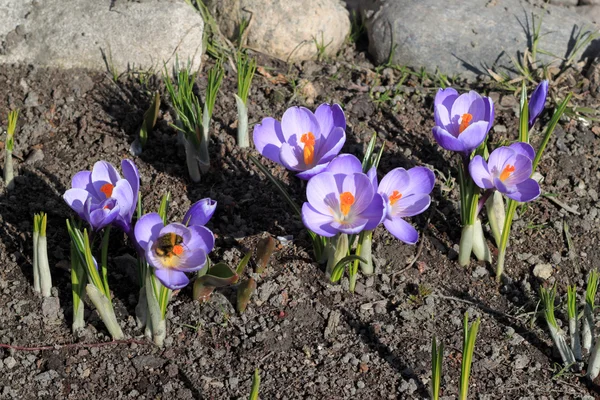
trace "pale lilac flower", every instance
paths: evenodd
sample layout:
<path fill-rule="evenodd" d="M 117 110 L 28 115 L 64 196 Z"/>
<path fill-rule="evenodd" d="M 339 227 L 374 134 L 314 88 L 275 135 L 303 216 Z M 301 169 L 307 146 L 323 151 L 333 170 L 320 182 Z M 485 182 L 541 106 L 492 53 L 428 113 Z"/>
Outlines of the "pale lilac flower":
<path fill-rule="evenodd" d="M 210 230 L 202 226 L 196 225 L 187 227 L 183 224 L 175 223 L 164 226 L 162 219 L 157 213 L 151 213 L 143 216 L 135 225 L 135 238 L 147 261 L 155 269 L 154 274 L 164 286 L 174 290 L 183 288 L 190 282 L 185 273 L 197 271 L 203 268 L 206 264 L 208 253 L 214 248 L 214 236 Z"/>
<path fill-rule="evenodd" d="M 548 81 L 544 80 L 538 85 L 532 94 L 528 105 L 529 123 L 529 130 L 532 127 L 544 108 L 548 91 Z"/>
<path fill-rule="evenodd" d="M 372 230 L 380 223 L 383 217 L 384 205 L 381 196 L 377 194 L 371 180 L 367 174 L 362 173 L 360 161 L 351 155 L 341 155 L 334 159 L 324 171 L 309 180 L 307 187 L 307 201 L 302 208 L 302 219 L 306 227 L 321 236 L 332 237 L 339 233 L 356 234 L 364 230 Z"/>
<path fill-rule="evenodd" d="M 93 230 L 98 230 L 110 224 L 114 224 L 128 234 L 132 232 L 131 220 L 136 209 L 139 189 L 139 173 L 134 163 L 129 160 L 123 160 L 121 164 L 124 179 L 110 163 L 103 161 L 99 161 L 95 163 L 92 171 L 81 171 L 75 174 L 72 180 L 72 189 L 67 190 L 63 196 L 68 205 L 83 219 L 89 223 Z"/>
<path fill-rule="evenodd" d="M 493 123 L 494 117 L 494 108 L 492 100 L 488 97 L 483 97 L 473 91 L 459 95 L 455 89 L 447 88 L 438 91 L 434 100 L 434 116 L 436 125 L 433 129 L 433 134 L 436 141 L 445 149 L 469 154 L 483 142 Z"/>
<path fill-rule="evenodd" d="M 521 202 L 527 202 L 536 199 L 540 194 L 540 188 L 538 183 L 530 177 L 532 173 L 532 162 L 535 157 L 535 152 L 530 144 L 519 142 L 506 147 L 499 147 L 491 153 L 487 162 L 480 156 L 475 156 L 469 165 L 469 172 L 474 182 L 480 187 L 484 189 L 495 189 L 512 199 Z"/>
<path fill-rule="evenodd" d="M 345 131 L 346 125 L 344 113 L 339 105 L 321 104 L 313 114 L 308 108 L 294 106 L 288 109 L 284 114 L 280 122 L 270 117 L 263 119 L 261 123 L 255 126 L 253 137 L 254 143 L 258 151 L 267 158 L 284 166 L 288 169 L 297 172 L 299 178 L 307 180 L 324 170 L 328 163 L 339 153 L 345 142 L 346 138 Z"/>
<path fill-rule="evenodd" d="M 196 225 L 203 226 L 210 220 L 216 210 L 217 202 L 209 198 L 205 198 L 200 200 L 193 204 L 185 215 L 183 219 L 183 224 L 187 226 L 192 226 Z"/>

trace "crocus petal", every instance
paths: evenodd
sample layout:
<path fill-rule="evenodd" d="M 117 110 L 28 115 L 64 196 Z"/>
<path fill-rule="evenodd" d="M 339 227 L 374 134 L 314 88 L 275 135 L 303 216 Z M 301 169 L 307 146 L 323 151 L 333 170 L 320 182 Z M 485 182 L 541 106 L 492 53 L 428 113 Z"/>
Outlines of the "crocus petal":
<path fill-rule="evenodd" d="M 441 106 L 445 108 L 448 112 L 448 119 L 449 117 L 449 111 L 452 110 L 452 106 L 458 97 L 458 93 L 455 89 L 451 88 L 444 89 L 439 89 L 436 94 L 433 103 L 436 108 Z"/>
<path fill-rule="evenodd" d="M 384 201 L 382 197 L 376 193 L 373 197 L 372 201 L 366 209 L 361 212 L 361 217 L 366 218 L 368 221 L 363 230 L 372 230 L 381 223 L 385 216 L 385 210 Z"/>
<path fill-rule="evenodd" d="M 540 196 L 541 192 L 539 184 L 533 179 L 528 179 L 516 185 L 514 192 L 505 194 L 510 198 L 517 201 L 522 202 L 528 202 L 533 200 Z"/>
<path fill-rule="evenodd" d="M 454 151 L 462 152 L 466 151 L 465 146 L 461 141 L 452 135 L 448 131 L 436 125 L 433 129 L 433 135 L 438 144 L 443 148 L 447 150 Z"/>
<path fill-rule="evenodd" d="M 132 189 L 128 181 L 124 179 L 120 179 L 116 184 L 113 189 L 111 197 L 117 200 L 121 210 L 120 213 L 121 216 L 125 221 L 130 222 L 133 215 L 133 210 L 135 210 L 135 207 L 132 208 L 132 204 L 135 203 Z"/>
<path fill-rule="evenodd" d="M 506 162 L 511 164 L 514 168 L 514 172 L 511 173 L 509 177 L 504 180 L 504 184 L 507 186 L 513 186 L 517 184 L 522 182 L 530 177 L 532 173 L 532 161 L 527 157 L 520 154 L 516 154 L 516 155 Z"/>
<path fill-rule="evenodd" d="M 206 265 L 207 257 L 206 252 L 201 248 L 197 248 L 185 250 L 181 258 L 181 262 L 175 267 L 173 269 L 184 272 L 193 272 L 197 271 L 201 269 Z"/>
<path fill-rule="evenodd" d="M 368 176 L 370 180 L 374 190 L 374 192 L 378 192 L 378 180 L 376 167 L 371 167 L 367 172 L 367 176 Z"/>
<path fill-rule="evenodd" d="M 442 105 L 437 105 L 434 109 L 434 118 L 436 126 L 438 126 L 446 130 L 451 134 L 456 137 L 459 135 L 458 129 L 458 125 L 452 123 L 449 109 L 447 109 Z"/>
<path fill-rule="evenodd" d="M 207 254 L 213 250 L 215 242 L 214 236 L 212 232 L 207 227 L 201 226 L 195 225 L 197 226 L 190 226 L 189 229 L 191 233 L 190 240 L 186 243 L 185 243 L 188 248 L 192 250 L 197 249 L 201 249 Z"/>
<path fill-rule="evenodd" d="M 529 128 L 531 128 L 541 113 L 544 109 L 546 99 L 548 91 L 548 81 L 544 80 L 538 85 L 532 94 L 528 107 L 529 115 Z"/>
<path fill-rule="evenodd" d="M 427 194 L 431 193 L 435 184 L 435 176 L 433 172 L 429 169 L 425 167 L 414 167 L 406 171 L 410 178 L 410 183 L 408 187 L 404 189 L 402 193 L 405 195 L 421 193 Z"/>
<path fill-rule="evenodd" d="M 93 187 L 91 184 L 91 171 L 80 171 L 73 176 L 72 181 L 72 188 L 77 189 L 83 189 L 89 192 L 93 192 Z"/>
<path fill-rule="evenodd" d="M 350 212 L 353 214 L 361 214 L 370 205 L 374 195 L 373 188 L 369 179 L 366 174 L 360 173 L 355 173 L 351 175 L 347 175 L 343 182 L 343 193 L 346 192 L 352 193 L 355 199 Z"/>
<path fill-rule="evenodd" d="M 415 194 L 410 196 L 404 197 L 398 200 L 392 207 L 392 217 L 409 217 L 417 215 L 422 213 L 429 207 L 431 200 L 430 196 L 426 194 Z"/>
<path fill-rule="evenodd" d="M 341 192 L 337 190 L 336 182 L 333 174 L 329 172 L 322 172 L 321 174 L 317 175 L 310 180 L 307 185 L 306 192 L 307 199 L 311 206 L 319 213 L 332 216 L 332 211 L 336 212 L 339 208 L 339 196 Z"/>
<path fill-rule="evenodd" d="M 485 107 L 485 120 L 489 121 L 487 129 L 488 133 L 494 123 L 495 115 L 495 110 L 494 105 L 492 99 L 488 97 L 484 97 Z"/>
<path fill-rule="evenodd" d="M 352 219 L 345 221 L 342 223 L 334 220 L 331 224 L 332 227 L 340 232 L 348 234 L 357 234 L 361 232 L 366 229 L 367 223 L 369 223 L 368 219 L 361 217 L 356 217 Z"/>
<path fill-rule="evenodd" d="M 148 247 L 148 243 L 152 240 L 156 240 L 160 236 L 160 232 L 164 225 L 161 217 L 156 213 L 150 213 L 143 216 L 136 222 L 134 232 L 135 238 L 139 246 L 147 252 Z"/>
<path fill-rule="evenodd" d="M 379 185 L 378 192 L 380 193 L 384 193 L 389 196 L 393 194 L 394 190 L 404 195 L 404 190 L 410 186 L 410 176 L 408 172 L 403 168 L 398 167 L 394 169 L 386 174 L 382 179 Z"/>
<path fill-rule="evenodd" d="M 326 171 L 335 174 L 345 174 L 358 173 L 362 172 L 362 164 L 355 155 L 348 154 L 340 154 L 331 161 L 328 165 Z"/>
<path fill-rule="evenodd" d="M 164 268 L 157 268 L 154 272 L 158 280 L 166 287 L 172 290 L 176 290 L 184 288 L 189 282 L 189 280 L 184 272 L 181 272 L 176 270 Z"/>
<path fill-rule="evenodd" d="M 403 242 L 407 244 L 414 244 L 418 241 L 419 235 L 415 228 L 407 222 L 400 218 L 394 218 L 392 219 L 385 219 L 383 223 L 387 230 L 395 237 Z"/>
<path fill-rule="evenodd" d="M 460 134 L 458 139 L 463 143 L 464 147 L 467 151 L 471 151 L 476 148 L 484 141 L 486 136 L 488 132 L 488 125 L 489 125 L 487 121 L 480 121 L 473 123 L 468 127 Z"/>
<path fill-rule="evenodd" d="M 469 165 L 469 172 L 471 177 L 477 186 L 484 189 L 490 189 L 494 187 L 493 183 L 493 179 L 489 173 L 488 166 L 482 156 L 476 155 L 471 161 Z"/>
<path fill-rule="evenodd" d="M 294 147 L 293 147 L 287 143 L 283 143 L 280 150 L 279 156 L 281 164 L 287 168 L 293 171 L 301 171 L 306 169 L 306 165 L 305 165 L 302 157 L 296 152 Z"/>
<path fill-rule="evenodd" d="M 91 178 L 92 184 L 96 192 L 97 197 L 100 199 L 106 198 L 106 195 L 99 190 L 103 185 L 107 183 L 115 185 L 119 179 L 121 179 L 119 174 L 112 164 L 105 161 L 99 161 L 94 164 L 92 171 Z"/>
<path fill-rule="evenodd" d="M 277 163 L 281 163 L 279 156 L 281 145 L 285 140 L 282 131 L 280 122 L 272 118 L 268 117 L 263 119 L 260 124 L 255 125 L 253 133 L 253 138 L 254 144 L 259 153 L 265 157 Z"/>
<path fill-rule="evenodd" d="M 329 134 L 327 138 L 321 141 L 320 148 L 318 149 L 318 153 L 315 158 L 319 164 L 325 163 L 331 161 L 334 157 L 338 155 L 346 141 L 346 135 L 344 130 L 340 127 L 335 127 Z"/>
<path fill-rule="evenodd" d="M 302 207 L 302 220 L 305 226 L 312 231 L 317 234 L 321 236 L 328 237 L 333 237 L 339 232 L 331 226 L 333 219 L 332 215 L 326 215 L 319 212 L 313 207 L 309 203 L 305 202 Z"/>
<path fill-rule="evenodd" d="M 531 160 L 533 161 L 535 157 L 535 151 L 531 145 L 527 143 L 521 142 L 517 142 L 507 146 L 518 154 L 521 154 L 527 157 Z"/>
<path fill-rule="evenodd" d="M 92 199 L 88 198 L 84 207 L 85 211 L 84 212 L 87 220 L 93 230 L 97 231 L 111 224 L 120 214 L 120 209 L 119 205 L 115 199 L 110 198 L 99 204 L 92 205 Z"/>
<path fill-rule="evenodd" d="M 130 186 L 132 190 L 133 196 L 133 201 L 131 205 L 130 211 L 130 215 L 133 216 L 136 210 L 139 193 L 140 181 L 140 177 L 139 172 L 135 164 L 131 160 L 125 159 L 121 161 L 121 166 L 124 178 L 126 179 Z"/>
<path fill-rule="evenodd" d="M 89 192 L 81 188 L 68 189 L 64 194 L 63 198 L 68 205 L 82 218 L 85 219 L 84 214 L 84 206 L 86 202 L 90 196 Z"/>
<path fill-rule="evenodd" d="M 334 128 L 339 127 L 343 130 L 347 129 L 346 128 L 346 120 L 342 108 L 337 104 L 329 105 L 331 104 L 324 103 L 319 106 L 316 110 L 314 114 L 318 122 L 321 129 L 321 134 L 326 137 L 327 137 Z"/>
<path fill-rule="evenodd" d="M 467 113 L 472 115 L 473 121 L 480 121 L 486 119 L 486 103 L 478 93 L 474 91 L 469 91 L 471 92 L 461 94 L 454 102 L 450 114 L 452 118 L 461 117 L 462 115 Z M 456 120 L 452 122 L 458 123 Z"/>
<path fill-rule="evenodd" d="M 323 163 L 325 164 L 319 164 L 312 168 L 298 173 L 296 175 L 299 179 L 308 180 L 326 170 L 328 163 Z"/>
<path fill-rule="evenodd" d="M 205 198 L 198 201 L 192 205 L 185 215 L 183 219 L 183 223 L 187 226 L 195 226 L 193 225 L 203 226 L 211 219 L 215 211 L 217 206 L 217 202 L 209 198 Z"/>
<path fill-rule="evenodd" d="M 320 139 L 321 134 L 319 124 L 316 118 L 311 111 L 303 107 L 294 106 L 285 111 L 282 118 L 281 125 L 282 132 L 286 142 L 289 142 L 290 137 L 296 135 L 298 142 L 303 134 L 310 132 L 314 135 L 316 142 Z"/>
<path fill-rule="evenodd" d="M 490 173 L 499 174 L 501 173 L 505 165 L 507 160 L 508 160 L 515 155 L 515 151 L 509 147 L 502 146 L 496 149 L 491 153 L 488 159 L 488 169 Z"/>

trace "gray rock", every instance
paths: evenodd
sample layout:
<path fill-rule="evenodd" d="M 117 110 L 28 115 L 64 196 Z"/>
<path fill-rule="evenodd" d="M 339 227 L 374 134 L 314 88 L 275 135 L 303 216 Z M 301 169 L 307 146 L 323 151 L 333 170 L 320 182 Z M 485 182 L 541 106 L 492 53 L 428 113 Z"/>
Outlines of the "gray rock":
<path fill-rule="evenodd" d="M 47 386 L 57 378 L 59 377 L 59 375 L 57 371 L 53 370 L 48 370 L 48 371 L 41 373 L 36 376 L 35 376 L 34 380 L 39 382 L 41 386 Z"/>
<path fill-rule="evenodd" d="M 42 304 L 42 312 L 43 316 L 46 321 L 53 321 L 58 319 L 61 312 L 60 303 L 58 297 L 44 297 Z"/>
<path fill-rule="evenodd" d="M 15 367 L 17 363 L 15 359 L 11 356 L 10 356 L 5 359 L 4 360 L 4 365 L 9 369 L 11 369 Z"/>
<path fill-rule="evenodd" d="M 576 12 L 587 19 L 589 21 L 600 27 L 600 5 L 584 5 L 576 8 L 575 9 Z"/>
<path fill-rule="evenodd" d="M 533 272 L 534 276 L 541 279 L 545 280 L 549 279 L 552 274 L 553 270 L 552 265 L 548 264 L 538 264 L 534 267 Z"/>
<path fill-rule="evenodd" d="M 515 58 L 526 49 L 531 35 L 526 28 L 531 26 L 531 13 L 544 18 L 541 30 L 540 48 L 561 58 L 566 54 L 574 26 L 581 26 L 581 17 L 570 9 L 549 5 L 542 9 L 522 0 L 496 0 L 490 1 L 470 0 L 458 2 L 445 2 L 434 0 L 413 1 L 409 0 L 377 0 L 366 14 L 366 22 L 369 38 L 369 50 L 378 64 L 387 61 L 392 49 L 392 36 L 394 46 L 393 63 L 416 68 L 425 67 L 433 73 L 437 68 L 445 74 L 461 74 L 465 76 L 486 75 L 488 68 L 504 73 L 513 68 L 510 57 Z M 538 54 L 538 59 L 544 63 L 557 62 L 556 58 Z"/>
<path fill-rule="evenodd" d="M 167 361 L 167 360 L 151 355 L 140 355 L 142 356 L 135 357 L 132 361 L 134 367 L 139 371 L 143 370 L 145 368 L 149 368 L 156 369 L 162 367 Z"/>
<path fill-rule="evenodd" d="M 38 161 L 40 161 L 44 159 L 44 155 L 43 150 L 39 149 L 36 148 L 31 151 L 25 160 L 25 164 L 33 164 Z"/>
<path fill-rule="evenodd" d="M 190 60 L 195 66 L 199 66 L 203 49 L 202 42 L 204 24 L 201 16 L 182 0 L 172 1 L 151 0 L 142 2 L 115 2 L 114 7 L 107 1 L 71 0 L 67 2 L 60 0 L 34 1 L 6 0 L 10 5 L 1 7 L 9 12 L 8 18 L 4 17 L 0 23 L 0 42 L 4 42 L 4 47 L 0 53 L 0 63 L 30 63 L 39 66 L 70 68 L 80 67 L 106 71 L 107 66 L 114 67 L 118 73 L 125 71 L 128 67 L 161 69 L 165 61 L 170 67 L 174 62 L 176 53 L 180 60 Z"/>
<path fill-rule="evenodd" d="M 529 361 L 530 361 L 528 356 L 524 354 L 518 354 L 515 359 L 514 364 L 515 369 L 522 369 L 526 367 L 529 363 Z"/>
<path fill-rule="evenodd" d="M 305 60 L 317 58 L 317 48 L 315 41 L 320 44 L 326 45 L 325 56 L 335 55 L 343 44 L 350 30 L 350 23 L 349 14 L 343 3 L 338 0 L 308 0 L 300 1 L 278 0 L 241 0 L 240 5 L 245 18 L 250 18 L 250 11 L 252 20 L 248 30 L 247 45 L 251 48 L 283 60 Z"/>

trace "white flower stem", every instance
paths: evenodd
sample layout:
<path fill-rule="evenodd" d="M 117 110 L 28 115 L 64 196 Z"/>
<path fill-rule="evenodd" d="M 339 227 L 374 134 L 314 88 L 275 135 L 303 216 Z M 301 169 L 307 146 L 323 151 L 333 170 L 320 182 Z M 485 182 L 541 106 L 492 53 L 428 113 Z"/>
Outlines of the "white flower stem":
<path fill-rule="evenodd" d="M 369 231 L 364 234 L 361 246 L 361 250 L 359 255 L 367 261 L 367 263 L 360 262 L 361 272 L 366 275 L 371 275 L 374 271 L 372 259 L 372 239 L 373 231 Z"/>
<path fill-rule="evenodd" d="M 465 266 L 469 265 L 470 261 L 470 256 L 473 249 L 474 233 L 475 228 L 474 225 L 465 225 L 462 229 L 461 237 L 459 247 L 459 258 L 458 258 L 460 266 Z"/>
<path fill-rule="evenodd" d="M 586 302 L 584 306 L 584 313 L 582 323 L 582 346 L 585 350 L 589 352 L 591 348 L 592 344 L 592 340 L 594 336 L 594 328 L 593 311 L 589 304 Z"/>
<path fill-rule="evenodd" d="M 234 94 L 236 100 L 238 115 L 237 137 L 238 147 L 245 148 L 249 147 L 248 124 L 248 111 L 247 106 L 244 102 L 238 95 Z"/>
<path fill-rule="evenodd" d="M 166 336 L 166 322 L 162 315 L 159 303 L 155 292 L 153 278 L 150 268 L 148 268 L 146 276 L 145 286 L 146 290 L 146 299 L 148 307 L 147 329 L 150 328 L 152 335 L 152 339 L 157 346 L 162 347 Z"/>
<path fill-rule="evenodd" d="M 559 327 L 556 327 L 549 323 L 548 325 L 551 337 L 556 347 L 560 354 L 562 359 L 565 366 L 571 365 L 575 363 L 575 358 L 573 353 L 571 349 L 567 343 L 563 333 Z"/>
<path fill-rule="evenodd" d="M 45 235 L 40 234 L 38 238 L 37 248 L 38 258 L 37 263 L 39 279 L 40 289 L 43 297 L 51 297 L 52 280 L 49 266 L 47 250 L 47 240 Z"/>
<path fill-rule="evenodd" d="M 14 175 L 12 155 L 12 151 L 6 149 L 5 151 L 4 176 L 4 180 L 7 190 L 12 190 L 14 187 Z"/>
<path fill-rule="evenodd" d="M 210 165 L 210 156 L 208 148 L 209 144 L 210 116 L 208 112 L 207 105 L 206 103 L 204 106 L 202 128 L 202 139 L 200 140 L 199 153 L 199 162 L 201 173 L 205 174 L 209 171 Z"/>
<path fill-rule="evenodd" d="M 192 181 L 196 183 L 201 181 L 201 174 L 199 166 L 198 156 L 198 152 L 194 145 L 192 141 L 185 137 L 184 143 L 188 172 Z"/>
<path fill-rule="evenodd" d="M 489 222 L 491 231 L 497 246 L 500 246 L 500 242 L 502 234 L 504 223 L 506 216 L 504 201 L 501 193 L 495 190 L 493 194 L 485 202 Z"/>
<path fill-rule="evenodd" d="M 124 336 L 120 326 L 116 318 L 112 304 L 106 296 L 92 284 L 88 284 L 86 287 L 86 293 L 96 308 L 106 327 L 114 340 L 120 340 L 124 338 Z"/>
<path fill-rule="evenodd" d="M 573 354 L 576 360 L 580 361 L 582 359 L 580 339 L 579 324 L 577 318 L 569 318 L 569 331 L 570 343 Z"/>
<path fill-rule="evenodd" d="M 479 260 L 491 263 L 492 260 L 490 251 L 484 236 L 481 220 L 477 217 L 474 224 L 473 235 L 473 240 L 472 251 Z"/>
<path fill-rule="evenodd" d="M 328 249 L 325 250 L 328 252 L 328 257 L 327 261 L 326 272 L 327 277 L 330 278 L 335 266 L 339 263 L 338 262 L 348 254 L 348 234 L 340 233 L 334 237 L 330 238 Z"/>
<path fill-rule="evenodd" d="M 145 286 L 141 286 L 138 297 L 138 302 L 135 308 L 136 322 L 138 329 L 141 329 L 145 327 L 147 323 L 148 307 L 147 303 L 146 290 Z"/>
<path fill-rule="evenodd" d="M 33 236 L 33 279 L 34 289 L 37 293 L 41 292 L 40 279 L 39 268 L 38 264 L 39 264 L 38 248 L 39 238 L 39 232 L 35 226 Z M 37 216 L 36 219 L 37 222 Z"/>

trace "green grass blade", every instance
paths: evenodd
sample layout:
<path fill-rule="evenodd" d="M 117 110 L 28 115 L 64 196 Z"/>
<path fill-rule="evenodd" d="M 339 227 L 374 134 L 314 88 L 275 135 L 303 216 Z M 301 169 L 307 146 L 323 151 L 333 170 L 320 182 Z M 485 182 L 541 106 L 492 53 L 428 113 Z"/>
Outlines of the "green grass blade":
<path fill-rule="evenodd" d="M 168 223 L 168 212 L 170 200 L 170 196 L 171 196 L 170 192 L 166 192 L 161 199 L 161 201 L 158 212 L 159 215 L 163 221 L 163 224 L 166 226 Z"/>
<path fill-rule="evenodd" d="M 529 113 L 527 95 L 527 91 L 526 86 L 524 80 L 522 83 L 522 87 L 520 104 L 521 108 L 520 113 L 519 136 L 519 142 L 529 143 Z"/>
<path fill-rule="evenodd" d="M 258 400 L 260 383 L 261 380 L 260 375 L 259 369 L 257 368 L 254 373 L 252 382 L 251 393 L 249 399 L 250 400 Z"/>
<path fill-rule="evenodd" d="M 464 331 L 463 354 L 461 366 L 460 386 L 459 395 L 459 400 L 467 400 L 468 392 L 469 381 L 476 338 L 480 323 L 479 317 L 469 328 L 468 319 L 468 313 L 465 313 L 464 324 Z"/>
<path fill-rule="evenodd" d="M 541 144 L 536 154 L 532 167 L 532 173 L 535 172 L 538 165 L 540 161 L 544 151 L 554 130 L 565 110 L 572 96 L 572 91 L 567 96 L 559 105 L 553 115 L 547 127 Z"/>
<path fill-rule="evenodd" d="M 443 343 L 437 344 L 437 339 L 436 341 L 435 335 L 432 340 L 432 382 L 431 387 L 433 400 L 439 400 L 440 391 L 441 385 L 442 367 L 443 359 L 444 347 Z"/>

